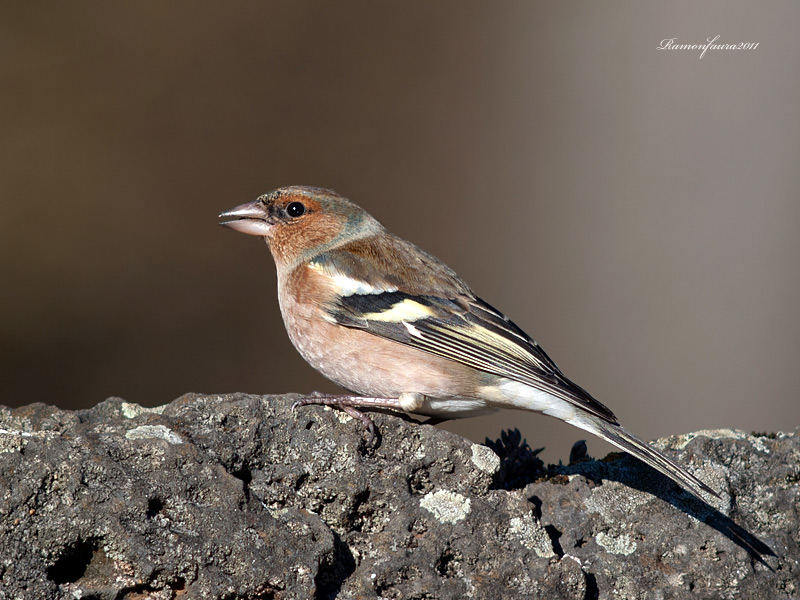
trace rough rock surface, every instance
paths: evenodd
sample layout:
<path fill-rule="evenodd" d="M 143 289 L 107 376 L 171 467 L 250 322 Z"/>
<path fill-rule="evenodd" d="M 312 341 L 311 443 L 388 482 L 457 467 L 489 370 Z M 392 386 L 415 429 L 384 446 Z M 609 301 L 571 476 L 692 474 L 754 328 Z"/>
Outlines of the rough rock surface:
<path fill-rule="evenodd" d="M 313 406 L 289 411 L 296 396 L 188 395 L 157 409 L 146 409 L 114 397 L 89 410 L 71 412 L 40 404 L 0 412 L 0 598 L 84 598 L 107 599 L 182 598 L 443 598 L 637 598 L 800 598 L 800 436 L 796 433 L 754 436 L 734 431 L 710 431 L 662 440 L 660 444 L 723 495 L 704 504 L 626 454 L 544 469 L 520 438 L 511 433 L 489 447 L 472 443 L 456 435 L 387 414 L 373 414 L 382 437 L 371 446 L 360 423 L 335 410 Z"/>

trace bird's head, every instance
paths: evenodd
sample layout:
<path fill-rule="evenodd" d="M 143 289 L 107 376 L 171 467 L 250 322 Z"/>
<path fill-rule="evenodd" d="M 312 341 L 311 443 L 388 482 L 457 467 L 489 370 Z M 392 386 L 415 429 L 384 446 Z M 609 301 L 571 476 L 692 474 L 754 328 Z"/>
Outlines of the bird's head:
<path fill-rule="evenodd" d="M 220 214 L 220 218 L 227 219 L 220 224 L 246 234 L 264 237 L 272 253 L 278 268 L 290 268 L 319 254 L 357 238 L 375 234 L 384 228 L 364 210 L 332 190 L 311 187 L 293 186 L 281 188 L 263 195 L 252 202 L 241 205 Z"/>

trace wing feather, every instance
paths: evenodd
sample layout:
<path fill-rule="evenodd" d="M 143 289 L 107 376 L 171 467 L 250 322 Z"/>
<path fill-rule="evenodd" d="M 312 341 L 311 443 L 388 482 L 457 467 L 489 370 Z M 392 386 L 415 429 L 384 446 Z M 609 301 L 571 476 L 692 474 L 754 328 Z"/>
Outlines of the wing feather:
<path fill-rule="evenodd" d="M 540 346 L 504 315 L 476 296 L 462 297 L 457 300 L 432 296 L 411 295 L 397 290 L 382 293 L 356 294 L 341 297 L 327 309 L 332 321 L 344 326 L 358 328 L 379 336 L 458 362 L 477 369 L 524 383 L 571 403 L 610 423 L 617 423 L 616 417 L 610 410 L 564 376 Z M 377 316 L 392 310 L 408 300 L 426 309 L 419 311 L 420 319 L 384 319 Z M 405 324 L 413 325 L 413 333 Z"/>

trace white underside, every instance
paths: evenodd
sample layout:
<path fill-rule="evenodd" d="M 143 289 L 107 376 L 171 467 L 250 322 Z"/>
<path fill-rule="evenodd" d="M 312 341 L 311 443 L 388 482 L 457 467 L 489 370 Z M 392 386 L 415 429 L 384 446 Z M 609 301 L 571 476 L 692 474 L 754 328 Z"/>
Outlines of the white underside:
<path fill-rule="evenodd" d="M 498 407 L 493 406 L 482 399 L 470 398 L 455 398 L 443 399 L 429 398 L 425 397 L 420 407 L 412 412 L 430 416 L 436 416 L 446 418 L 458 418 L 475 416 L 487 414 L 497 411 Z"/>
<path fill-rule="evenodd" d="M 525 384 L 505 378 L 499 378 L 492 386 L 486 386 L 481 389 L 482 394 L 493 404 L 500 407 L 520 409 L 539 412 L 570 422 L 578 415 L 579 409 L 573 405 L 548 393 Z"/>
<path fill-rule="evenodd" d="M 448 418 L 464 417 L 490 413 L 502 408 L 517 409 L 539 412 L 557 418 L 594 433 L 596 429 L 584 411 L 574 405 L 543 391 L 513 380 L 498 377 L 494 383 L 480 388 L 480 398 L 454 398 L 440 399 L 425 397 L 416 403 L 401 400 L 401 406 L 410 412 Z"/>

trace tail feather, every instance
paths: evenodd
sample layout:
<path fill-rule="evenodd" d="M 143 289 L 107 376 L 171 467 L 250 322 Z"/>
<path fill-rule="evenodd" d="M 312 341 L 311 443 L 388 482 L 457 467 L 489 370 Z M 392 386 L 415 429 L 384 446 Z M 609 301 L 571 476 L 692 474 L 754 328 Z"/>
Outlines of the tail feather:
<path fill-rule="evenodd" d="M 703 492 L 707 493 L 719 498 L 719 494 L 699 479 L 680 466 L 655 448 L 639 439 L 618 425 L 603 421 L 599 419 L 588 419 L 584 417 L 579 423 L 577 419 L 571 423 L 587 430 L 625 451 L 652 467 L 701 498 Z"/>

